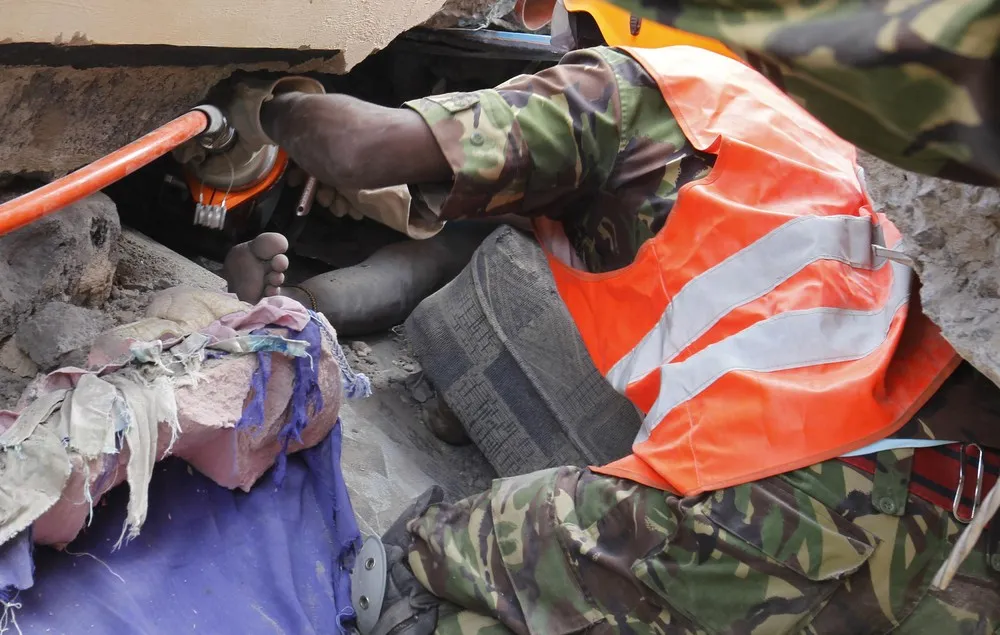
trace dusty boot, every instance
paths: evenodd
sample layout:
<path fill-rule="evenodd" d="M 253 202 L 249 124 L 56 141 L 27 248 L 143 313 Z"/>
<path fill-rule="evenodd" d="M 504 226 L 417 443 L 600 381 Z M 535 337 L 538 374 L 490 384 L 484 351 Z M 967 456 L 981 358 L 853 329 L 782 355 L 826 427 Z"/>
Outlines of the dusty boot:
<path fill-rule="evenodd" d="M 376 545 L 377 539 L 366 541 L 352 575 L 352 601 L 358 616 L 358 628 L 362 635 L 430 635 L 436 629 L 439 605 L 443 602 L 424 588 L 409 569 L 406 561 L 412 539 L 406 527 L 410 521 L 420 516 L 432 505 L 443 501 L 443 492 L 440 487 L 434 486 L 422 494 L 397 520 L 383 536 L 380 542 L 384 549 L 384 567 L 377 561 L 382 547 Z M 379 579 L 384 579 L 384 593 L 379 607 L 371 599 L 379 593 L 368 591 L 377 585 Z"/>
<path fill-rule="evenodd" d="M 456 446 L 466 446 L 472 443 L 461 421 L 439 395 L 436 399 L 428 402 L 425 412 L 425 421 L 428 428 L 436 438 L 448 444 Z"/>

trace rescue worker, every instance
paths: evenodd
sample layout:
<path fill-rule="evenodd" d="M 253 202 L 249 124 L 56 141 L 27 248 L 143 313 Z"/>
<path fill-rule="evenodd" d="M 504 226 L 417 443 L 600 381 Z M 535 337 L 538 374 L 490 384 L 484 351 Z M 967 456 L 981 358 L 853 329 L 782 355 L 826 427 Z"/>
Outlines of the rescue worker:
<path fill-rule="evenodd" d="M 963 365 L 910 298 L 912 275 L 894 253 L 900 237 L 888 221 L 871 212 L 850 148 L 745 65 L 705 51 L 675 47 L 645 52 L 597 48 L 571 53 L 557 67 L 510 81 L 496 89 L 423 98 L 400 109 L 382 108 L 340 95 L 246 93 L 239 128 L 245 139 L 275 140 L 304 169 L 332 187 L 375 188 L 406 183 L 443 219 L 510 213 L 533 216 L 559 288 L 598 368 L 647 415 L 632 455 L 601 469 L 562 468 L 496 481 L 490 491 L 448 506 L 426 496 L 384 536 L 394 562 L 378 632 L 500 633 L 647 632 L 865 633 L 994 632 L 1000 625 L 1000 586 L 994 578 L 996 535 L 982 540 L 947 590 L 931 589 L 931 580 L 972 510 L 976 491 L 990 491 L 1000 464 L 992 385 Z M 972 182 L 998 182 L 996 139 L 996 119 L 987 95 L 935 78 L 938 92 L 902 105 L 928 112 L 920 124 L 888 107 L 871 119 L 898 141 L 879 154 L 926 158 L 917 168 Z M 979 54 L 990 13 L 963 12 L 966 40 L 949 30 L 954 55 Z M 273 293 L 281 286 L 280 240 L 251 244 Z M 905 71 L 920 78 L 932 73 L 917 62 Z M 811 103 L 828 121 L 842 113 Z M 879 138 L 868 127 L 851 140 Z M 289 290 L 306 304 L 309 293 Z"/>

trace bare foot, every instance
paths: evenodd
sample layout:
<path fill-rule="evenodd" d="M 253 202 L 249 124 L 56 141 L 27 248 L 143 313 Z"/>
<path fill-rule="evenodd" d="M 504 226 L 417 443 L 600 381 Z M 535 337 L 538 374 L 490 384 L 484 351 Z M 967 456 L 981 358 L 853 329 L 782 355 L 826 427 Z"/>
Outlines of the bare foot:
<path fill-rule="evenodd" d="M 229 291 L 236 294 L 239 299 L 246 302 L 254 303 L 265 297 L 279 294 L 289 262 L 288 258 L 285 254 L 289 246 L 286 237 L 277 233 L 263 233 L 253 240 L 233 247 L 227 255 L 224 264 L 224 276 L 227 281 Z"/>

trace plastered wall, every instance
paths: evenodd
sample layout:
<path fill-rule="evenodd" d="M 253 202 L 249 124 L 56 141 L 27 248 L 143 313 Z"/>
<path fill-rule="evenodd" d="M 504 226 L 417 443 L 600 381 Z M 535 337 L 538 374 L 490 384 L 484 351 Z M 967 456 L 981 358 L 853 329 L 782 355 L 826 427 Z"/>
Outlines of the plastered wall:
<path fill-rule="evenodd" d="M 281 62 L 267 62 L 238 66 L 53 66 L 0 66 L 0 183 L 5 174 L 33 174 L 57 177 L 124 145 L 201 101 L 207 90 L 239 69 L 297 73 L 312 71 L 342 73 L 392 41 L 398 34 L 425 21 L 441 7 L 444 0 L 179 0 L 156 2 L 149 0 L 0 0 L 0 45 L 26 42 L 60 44 L 70 50 L 79 45 L 165 45 L 188 47 L 307 49 L 318 51 L 315 59 L 292 66 Z"/>
<path fill-rule="evenodd" d="M 161 44 L 184 46 L 342 50 L 347 70 L 374 51 L 385 46 L 398 34 L 427 20 L 443 5 L 444 0 L 174 0 L 166 1 L 138 0 L 0 0 L 0 43 L 23 42 L 74 44 Z"/>

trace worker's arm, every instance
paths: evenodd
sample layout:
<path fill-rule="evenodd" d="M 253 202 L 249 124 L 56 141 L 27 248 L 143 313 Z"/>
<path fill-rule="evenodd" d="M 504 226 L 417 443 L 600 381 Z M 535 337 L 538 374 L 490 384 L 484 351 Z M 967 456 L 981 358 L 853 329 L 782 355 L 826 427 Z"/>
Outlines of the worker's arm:
<path fill-rule="evenodd" d="M 447 181 L 451 176 L 451 170 L 424 120 L 412 110 L 387 108 L 342 95 L 316 95 L 295 92 L 282 94 L 265 103 L 261 109 L 261 126 L 268 136 L 280 145 L 299 166 L 325 184 L 351 190 L 372 189 L 402 184 Z"/>
<path fill-rule="evenodd" d="M 805 2 L 798 0 L 610 0 L 630 12 L 690 32 L 716 38 L 747 59 L 839 135 L 885 160 L 910 170 L 978 184 L 1000 184 L 1000 1 L 925 0 L 918 2 L 864 2 L 856 0 Z"/>
<path fill-rule="evenodd" d="M 493 89 L 433 96 L 408 102 L 406 106 L 422 117 L 451 169 L 452 178 L 448 182 L 422 183 L 415 190 L 444 219 L 505 215 L 532 216 L 544 210 L 547 215 L 558 218 L 564 210 L 579 210 L 576 200 L 587 199 L 604 186 L 620 155 L 623 137 L 623 121 L 620 79 L 612 60 L 625 57 L 605 49 L 590 49 L 569 53 L 557 65 L 532 75 L 520 75 Z"/>
<path fill-rule="evenodd" d="M 601 187 L 618 158 L 621 142 L 622 113 L 616 70 L 601 52 L 590 50 L 570 54 L 557 66 L 534 75 L 518 77 L 494 89 L 434 96 L 410 102 L 402 109 L 385 108 L 340 95 L 307 95 L 299 93 L 280 95 L 265 104 L 261 112 L 262 129 L 301 167 L 329 185 L 352 189 L 366 189 L 406 183 L 423 194 L 427 205 L 444 219 L 506 215 L 530 215 L 543 206 L 551 213 L 554 202 L 567 205 Z"/>

